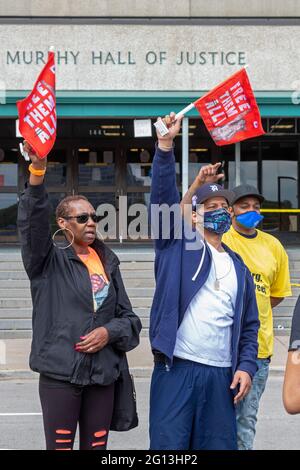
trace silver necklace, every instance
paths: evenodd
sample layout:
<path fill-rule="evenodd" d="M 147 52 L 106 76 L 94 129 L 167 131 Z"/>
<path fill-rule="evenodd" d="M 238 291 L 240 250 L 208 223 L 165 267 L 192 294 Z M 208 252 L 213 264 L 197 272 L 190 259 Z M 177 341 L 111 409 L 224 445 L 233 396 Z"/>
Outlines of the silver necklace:
<path fill-rule="evenodd" d="M 218 291 L 220 290 L 220 280 L 226 277 L 230 274 L 232 267 L 232 261 L 230 257 L 229 258 L 230 263 L 230 267 L 228 271 L 222 276 L 218 278 L 217 276 L 217 272 L 215 263 L 212 255 L 212 260 L 214 268 L 215 274 L 214 289 Z"/>

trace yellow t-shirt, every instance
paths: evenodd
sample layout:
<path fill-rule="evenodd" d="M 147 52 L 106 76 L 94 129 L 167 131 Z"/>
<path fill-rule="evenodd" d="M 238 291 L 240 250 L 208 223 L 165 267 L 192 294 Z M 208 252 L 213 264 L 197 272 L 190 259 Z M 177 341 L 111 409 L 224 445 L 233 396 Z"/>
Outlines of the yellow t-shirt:
<path fill-rule="evenodd" d="M 250 271 L 252 275 L 256 290 L 256 296 L 259 313 L 260 327 L 258 335 L 258 342 L 259 346 L 258 355 L 259 358 L 266 358 L 273 355 L 273 345 L 274 341 L 273 328 L 273 318 L 270 297 L 284 297 L 292 295 L 291 291 L 289 270 L 288 257 L 286 252 L 280 242 L 273 236 L 257 229 L 257 236 L 253 238 L 248 238 L 241 235 L 231 226 L 230 230 L 222 236 L 222 242 L 235 252 L 239 254 Z"/>
<path fill-rule="evenodd" d="M 78 255 L 81 260 L 86 266 L 89 272 L 90 277 L 92 286 L 94 309 L 95 311 L 100 307 L 107 296 L 109 287 L 109 282 L 107 277 L 102 263 L 100 259 L 95 250 L 90 247 L 88 247 L 89 254 L 83 255 Z"/>

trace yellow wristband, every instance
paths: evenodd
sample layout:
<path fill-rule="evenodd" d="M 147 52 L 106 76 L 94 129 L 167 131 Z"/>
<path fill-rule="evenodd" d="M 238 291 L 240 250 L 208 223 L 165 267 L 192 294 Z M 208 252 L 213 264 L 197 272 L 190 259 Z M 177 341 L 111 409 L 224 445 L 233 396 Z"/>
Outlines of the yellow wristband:
<path fill-rule="evenodd" d="M 36 176 L 44 176 L 46 172 L 46 168 L 44 169 L 39 170 L 34 168 L 33 167 L 31 163 L 29 166 L 29 169 L 30 173 Z"/>

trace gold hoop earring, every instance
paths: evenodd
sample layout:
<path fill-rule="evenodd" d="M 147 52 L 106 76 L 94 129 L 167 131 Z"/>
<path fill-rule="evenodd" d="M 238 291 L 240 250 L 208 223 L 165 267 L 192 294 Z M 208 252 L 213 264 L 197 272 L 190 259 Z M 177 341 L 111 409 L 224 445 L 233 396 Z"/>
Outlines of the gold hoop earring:
<path fill-rule="evenodd" d="M 68 248 L 71 247 L 74 242 L 75 237 L 73 231 L 67 228 L 60 228 L 53 234 L 52 238 L 54 246 L 58 248 L 63 250 Z M 56 244 L 54 239 L 57 233 L 59 233 L 61 231 L 67 231 L 71 232 L 73 238 L 70 244 L 65 247 L 61 247 Z"/>

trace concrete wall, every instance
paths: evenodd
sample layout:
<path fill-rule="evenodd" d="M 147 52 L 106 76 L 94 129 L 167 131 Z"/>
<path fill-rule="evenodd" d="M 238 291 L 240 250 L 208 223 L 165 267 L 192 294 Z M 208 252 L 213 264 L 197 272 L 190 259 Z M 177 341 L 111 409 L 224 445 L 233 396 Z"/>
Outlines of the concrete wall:
<path fill-rule="evenodd" d="M 52 0 L 48 2 L 44 0 L 16 0 L 12 1 L 4 0 L 0 0 L 0 16 L 58 16 L 62 17 L 66 16 L 77 17 L 85 16 L 94 17 L 94 16 L 103 17 L 215 17 L 300 17 L 300 0 L 248 0 L 155 0 L 61 0 Z"/>
<path fill-rule="evenodd" d="M 254 90 L 295 90 L 299 88 L 300 38 L 300 26 L 214 26 L 182 25 L 178 26 L 166 25 L 104 25 L 99 24 L 87 25 L 57 24 L 9 25 L 1 24 L 0 29 L 0 78 L 9 90 L 30 89 L 43 63 L 49 45 L 53 45 L 56 51 L 57 73 L 57 88 L 67 90 L 195 90 L 208 90 L 243 66 L 249 63 L 249 74 Z"/>

